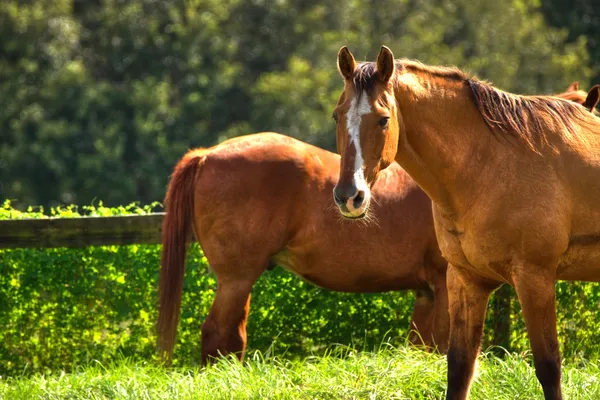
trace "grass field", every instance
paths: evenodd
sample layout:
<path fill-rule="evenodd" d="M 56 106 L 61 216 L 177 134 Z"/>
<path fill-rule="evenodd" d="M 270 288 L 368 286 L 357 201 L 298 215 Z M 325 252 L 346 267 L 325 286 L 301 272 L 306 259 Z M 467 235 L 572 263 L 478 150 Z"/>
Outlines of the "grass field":
<path fill-rule="evenodd" d="M 291 361 L 275 358 L 263 359 L 259 353 L 251 354 L 245 364 L 226 359 L 205 370 L 168 370 L 160 367 L 133 363 L 125 360 L 115 365 L 103 366 L 98 364 L 85 367 L 74 373 L 4 379 L 0 380 L 0 398 L 5 399 L 240 399 L 432 399 L 443 398 L 446 368 L 445 357 L 405 348 L 381 350 L 377 353 L 361 352 L 338 348 L 327 356 Z M 510 355 L 503 359 L 485 353 L 480 359 L 476 378 L 472 390 L 472 399 L 542 399 L 542 393 L 531 364 L 530 356 Z M 600 364 L 596 362 L 585 362 L 578 366 L 566 364 L 563 369 L 563 389 L 567 399 L 600 399 Z"/>

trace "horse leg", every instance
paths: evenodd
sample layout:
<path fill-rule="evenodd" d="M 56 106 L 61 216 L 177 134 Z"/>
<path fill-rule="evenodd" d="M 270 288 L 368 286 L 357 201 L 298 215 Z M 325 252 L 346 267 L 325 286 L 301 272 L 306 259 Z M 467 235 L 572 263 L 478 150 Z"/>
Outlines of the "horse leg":
<path fill-rule="evenodd" d="M 449 308 L 448 299 L 448 292 L 445 278 L 434 283 L 434 306 L 435 310 L 433 320 L 433 339 L 438 351 L 442 354 L 446 354 L 448 350 L 448 346 L 450 327 L 450 320 L 448 308 Z"/>
<path fill-rule="evenodd" d="M 544 276 L 529 274 L 528 271 L 540 272 L 537 266 L 528 265 L 518 268 L 519 274 L 514 277 L 515 287 L 522 309 L 533 353 L 536 375 L 542 386 L 545 399 L 562 399 L 561 382 L 561 362 L 556 323 L 555 282 L 554 273 L 549 273 Z"/>
<path fill-rule="evenodd" d="M 210 358 L 235 353 L 240 361 L 242 361 L 246 345 L 246 325 L 250 304 L 250 293 L 255 279 L 230 279 L 226 280 L 218 280 L 216 295 L 208 316 L 202 327 L 202 364 L 206 365 Z"/>
<path fill-rule="evenodd" d="M 410 327 L 409 342 L 418 347 L 433 348 L 433 322 L 435 309 L 434 306 L 434 295 L 432 291 L 428 289 L 416 290 L 416 297 Z"/>
<path fill-rule="evenodd" d="M 480 345 L 487 305 L 491 292 L 500 285 L 484 282 L 467 272 L 460 271 L 449 263 L 447 274 L 450 326 L 450 339 L 447 357 L 448 371 L 448 382 L 446 400 L 462 400 L 467 398 Z"/>

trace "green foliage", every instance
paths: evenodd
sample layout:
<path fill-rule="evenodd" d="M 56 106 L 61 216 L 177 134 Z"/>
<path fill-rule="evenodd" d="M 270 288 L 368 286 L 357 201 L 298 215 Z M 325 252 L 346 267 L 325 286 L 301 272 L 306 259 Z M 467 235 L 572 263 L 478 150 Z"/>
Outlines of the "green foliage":
<path fill-rule="evenodd" d="M 373 353 L 337 346 L 321 357 L 313 357 L 292 361 L 275 357 L 264 357 L 258 352 L 243 364 L 231 359 L 222 359 L 215 365 L 203 370 L 183 368 L 166 370 L 147 363 L 139 364 L 126 360 L 104 365 L 92 364 L 69 374 L 38 375 L 30 377 L 9 378 L 0 382 L 0 396 L 16 400 L 69 398 L 74 399 L 210 399 L 442 399 L 446 383 L 446 357 L 409 349 L 384 347 Z M 506 400 L 543 398 L 541 386 L 536 378 L 530 355 L 510 355 L 503 359 L 485 353 L 480 359 L 471 390 L 471 400 L 490 399 Z M 563 391 L 566 398 L 591 400 L 600 397 L 600 365 L 595 361 L 579 366 L 565 363 L 563 367 Z"/>
<path fill-rule="evenodd" d="M 141 0 L 119 1 L 60 0 L 0 1 L 0 199 L 11 198 L 20 210 L 29 205 L 88 204 L 100 196 L 110 206 L 136 201 L 146 203 L 162 199 L 169 174 L 177 159 L 190 147 L 209 146 L 232 136 L 260 131 L 277 131 L 334 150 L 334 125 L 330 117 L 342 85 L 335 66 L 336 52 L 345 43 L 359 59 L 374 59 L 381 44 L 390 46 L 397 57 L 410 57 L 432 64 L 454 64 L 508 90 L 527 93 L 561 92 L 574 80 L 586 81 L 592 73 L 587 49 L 597 36 L 593 29 L 576 30 L 570 22 L 569 30 L 549 27 L 539 11 L 539 0 L 513 0 L 494 2 L 483 0 L 400 0 L 356 1 L 326 0 L 314 3 L 297 0 L 273 2 L 257 1 Z"/>
<path fill-rule="evenodd" d="M 156 360 L 154 326 L 157 316 L 157 283 L 160 264 L 160 246 L 150 245 L 93 247 L 76 249 L 26 249 L 0 250 L 0 326 L 0 376 L 66 370 L 97 360 L 105 365 L 124 356 L 146 361 Z M 322 354 L 328 346 L 338 342 L 364 350 L 376 349 L 383 341 L 397 345 L 405 343 L 414 296 L 407 292 L 364 294 L 336 293 L 313 286 L 280 269 L 264 273 L 254 287 L 248 327 L 249 348 L 292 359 L 309 354 Z M 569 360 L 600 357 L 600 323 L 596 317 L 600 303 L 600 291 L 596 285 L 587 283 L 558 283 L 557 290 L 560 338 L 564 355 Z M 214 297 L 216 282 L 199 247 L 193 244 L 189 252 L 174 365 L 197 365 L 200 352 L 200 329 Z M 50 210 L 46 215 L 43 210 L 16 211 L 7 200 L 0 210 L 0 219 L 71 217 L 85 215 L 146 214 L 158 205 L 140 207 L 134 204 L 110 209 L 102 204 L 78 208 L 73 206 Z M 509 341 L 510 350 L 524 352 L 529 346 L 518 303 L 513 296 L 509 318 L 512 324 Z M 492 342 L 493 312 L 487 320 L 484 349 Z"/>
<path fill-rule="evenodd" d="M 70 370 L 74 366 L 97 360 L 106 363 L 123 355 L 143 360 L 155 359 L 155 338 L 154 326 L 157 316 L 157 287 L 160 264 L 160 246 L 150 245 L 93 247 L 76 249 L 26 249 L 0 250 L 0 325 L 6 327 L 0 333 L 0 375 L 12 375 L 27 372 L 47 372 L 58 369 Z M 249 348 L 280 354 L 287 352 L 290 357 L 321 351 L 332 343 L 354 343 L 363 348 L 377 346 L 384 337 L 392 336 L 398 343 L 403 341 L 408 328 L 413 296 L 407 293 L 358 295 L 330 292 L 304 282 L 281 269 L 264 274 L 254 288 L 248 328 Z M 200 359 L 200 328 L 213 300 L 216 282 L 199 247 L 194 244 L 189 251 L 175 361 L 175 365 L 192 365 Z M 100 205 L 95 207 L 85 207 L 81 214 L 110 215 L 147 212 L 150 208 L 140 208 L 134 205 L 112 209 Z M 0 218 L 47 217 L 38 211 L 18 212 L 7 201 L 0 211 Z M 71 217 L 81 215 L 73 206 L 50 212 L 52 216 Z"/>
<path fill-rule="evenodd" d="M 561 343 L 561 349 L 565 356 L 573 359 L 600 358 L 600 319 L 598 318 L 600 310 L 600 288 L 597 283 L 587 282 L 556 282 L 558 338 Z M 510 349 L 521 350 L 530 348 L 528 339 L 525 333 L 525 326 L 522 316 L 522 311 L 515 292 L 511 287 L 511 306 L 512 312 L 510 316 L 511 324 Z"/>
<path fill-rule="evenodd" d="M 595 84 L 600 83 L 600 6 L 596 0 L 541 0 L 541 9 L 549 24 L 556 27 L 561 28 L 568 32 L 568 42 L 575 42 L 585 38 L 586 44 L 590 57 L 589 65 L 592 70 L 592 74 L 586 85 L 584 85 L 585 80 L 581 80 L 582 88 L 587 89 Z"/>

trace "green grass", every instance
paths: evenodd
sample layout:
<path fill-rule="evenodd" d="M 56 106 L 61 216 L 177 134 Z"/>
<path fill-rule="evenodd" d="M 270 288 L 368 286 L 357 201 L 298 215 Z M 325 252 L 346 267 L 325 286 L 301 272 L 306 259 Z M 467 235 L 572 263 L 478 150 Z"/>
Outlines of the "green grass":
<path fill-rule="evenodd" d="M 0 380 L 0 398 L 9 399 L 246 399 L 442 399 L 445 386 L 446 363 L 444 357 L 406 348 L 382 350 L 376 353 L 360 352 L 339 347 L 325 357 L 309 357 L 299 361 L 292 361 L 275 358 L 264 359 L 259 353 L 253 353 L 243 365 L 231 359 L 220 360 L 217 364 L 204 370 L 168 369 L 156 366 L 134 364 L 125 360 L 115 365 L 105 366 L 98 364 L 82 368 L 71 374 L 40 375 Z M 542 399 L 543 395 L 528 356 L 512 354 L 502 360 L 488 353 L 481 357 L 472 390 L 471 399 Z M 578 366 L 566 364 L 563 368 L 563 389 L 567 399 L 600 399 L 600 363 L 586 362 Z"/>

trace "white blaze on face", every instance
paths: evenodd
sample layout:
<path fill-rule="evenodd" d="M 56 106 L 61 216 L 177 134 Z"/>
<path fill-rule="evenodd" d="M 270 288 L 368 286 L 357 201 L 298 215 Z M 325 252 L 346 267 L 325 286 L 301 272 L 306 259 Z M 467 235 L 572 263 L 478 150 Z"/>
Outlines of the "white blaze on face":
<path fill-rule="evenodd" d="M 361 145 L 360 144 L 360 127 L 362 116 L 371 112 L 371 107 L 368 101 L 368 97 L 367 93 L 363 91 L 360 96 L 355 96 L 351 102 L 350 108 L 347 114 L 347 124 L 350 143 L 354 144 L 356 152 L 354 170 L 354 179 L 358 190 L 368 191 L 368 187 L 364 175 L 364 169 Z"/>

